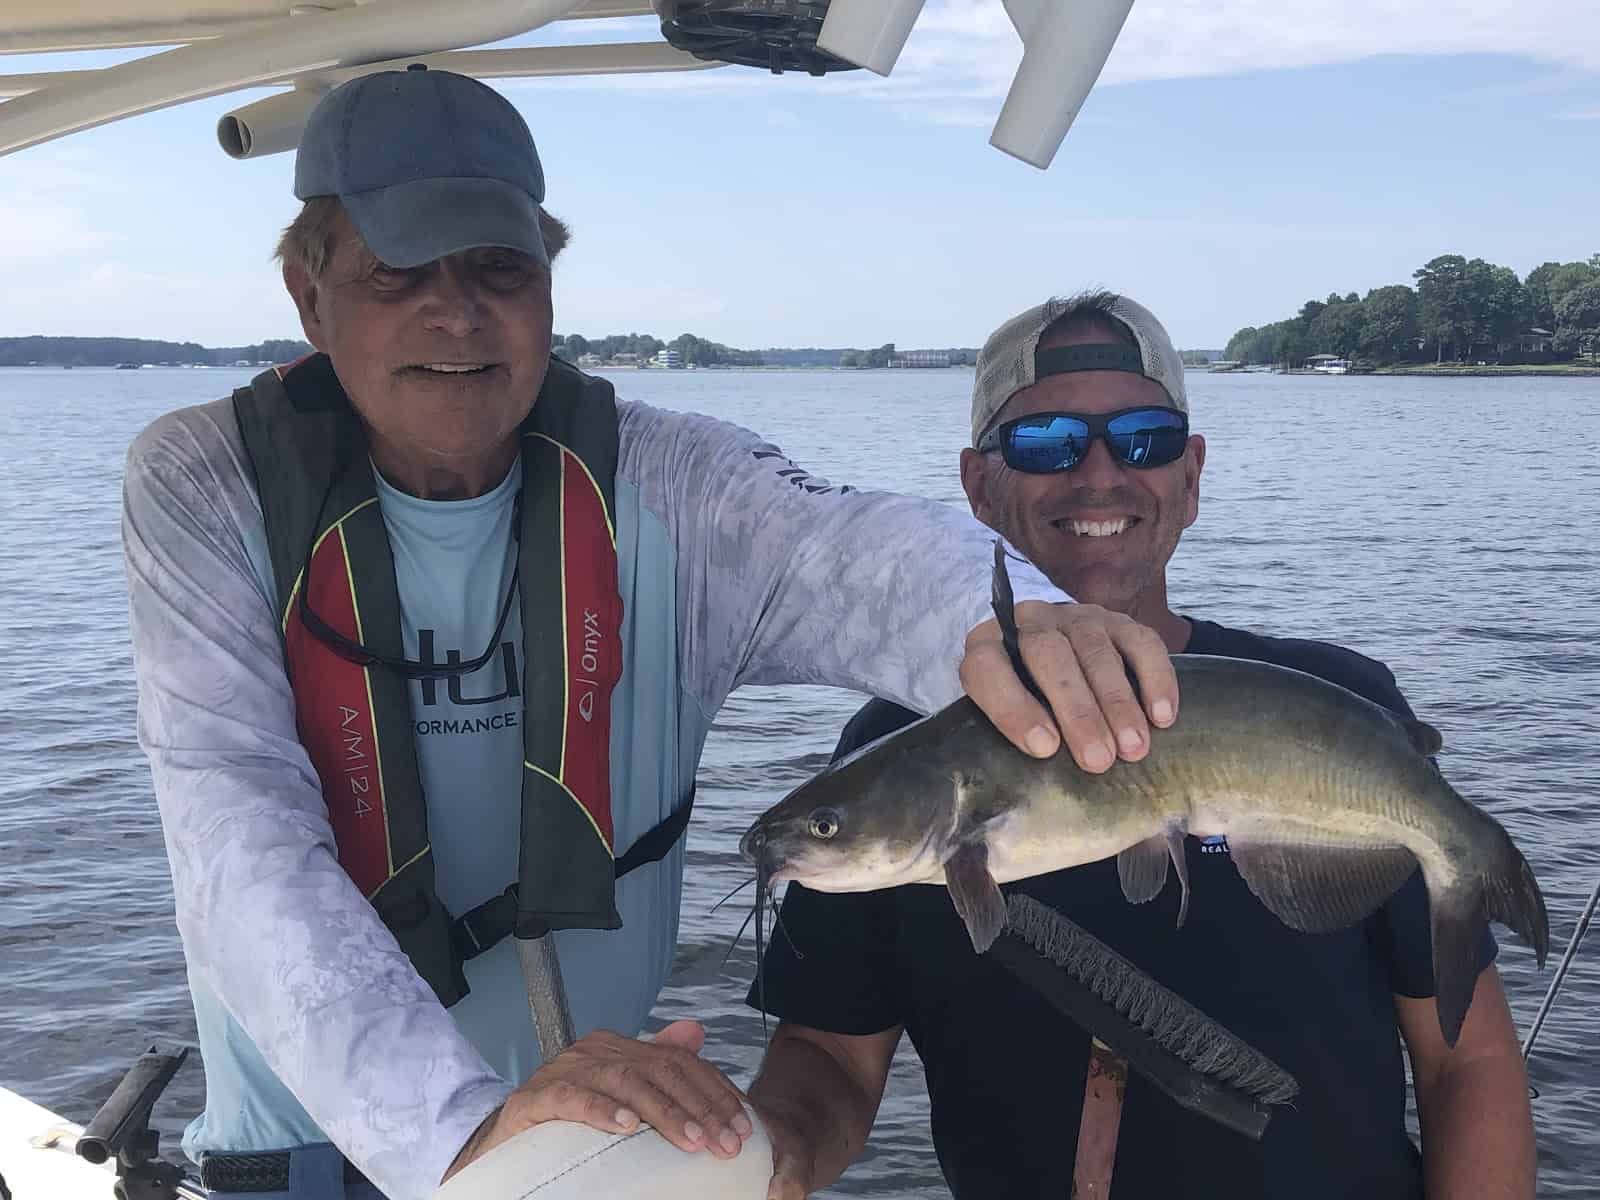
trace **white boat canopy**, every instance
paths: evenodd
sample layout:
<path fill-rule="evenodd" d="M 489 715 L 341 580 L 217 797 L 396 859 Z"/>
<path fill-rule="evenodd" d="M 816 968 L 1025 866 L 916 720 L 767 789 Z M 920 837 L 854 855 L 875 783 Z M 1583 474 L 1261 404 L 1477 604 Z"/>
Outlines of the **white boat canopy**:
<path fill-rule="evenodd" d="M 0 74 L 0 155 L 156 109 L 248 88 L 276 87 L 274 94 L 231 112 L 218 123 L 218 142 L 234 158 L 254 157 L 294 149 L 310 109 L 324 92 L 353 76 L 415 62 L 485 78 L 699 70 L 731 62 L 816 73 L 858 66 L 888 76 L 923 8 L 925 0 L 800 0 L 777 6 L 769 0 L 321 0 L 317 3 L 257 0 L 8 0 L 0 6 L 0 55 L 142 47 L 171 47 L 103 69 Z M 992 145 L 1041 169 L 1048 166 L 1108 58 L 1134 0 L 969 0 L 1003 5 L 1024 43 L 1024 54 L 990 140 Z M 658 16 L 664 37 L 655 41 L 499 49 L 471 49 L 534 31 L 557 20 Z"/>

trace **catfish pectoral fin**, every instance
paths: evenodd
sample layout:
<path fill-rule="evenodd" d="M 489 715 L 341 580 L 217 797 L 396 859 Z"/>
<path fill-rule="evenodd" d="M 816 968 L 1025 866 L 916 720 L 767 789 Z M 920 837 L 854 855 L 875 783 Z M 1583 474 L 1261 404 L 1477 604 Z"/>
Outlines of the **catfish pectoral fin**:
<path fill-rule="evenodd" d="M 985 842 L 963 844 L 945 863 L 946 885 L 957 912 L 965 924 L 976 953 L 985 953 L 999 935 L 1005 924 L 1007 913 L 1004 897 L 988 868 L 988 852 Z"/>
<path fill-rule="evenodd" d="M 1145 903 L 1159 895 L 1166 883 L 1168 862 L 1176 869 L 1182 892 L 1176 926 L 1181 929 L 1186 919 L 1190 896 L 1185 843 L 1185 831 L 1181 824 L 1171 823 L 1158 834 L 1125 848 L 1117 857 L 1118 875 L 1125 898 L 1132 903 Z"/>
<path fill-rule="evenodd" d="M 1155 898 L 1165 886 L 1168 864 L 1174 857 L 1168 846 L 1167 833 L 1163 832 L 1127 847 L 1117 855 L 1118 875 L 1125 898 L 1132 903 L 1144 903 Z"/>
<path fill-rule="evenodd" d="M 1418 865 L 1414 855 L 1404 847 L 1361 848 L 1318 844 L 1253 842 L 1243 836 L 1229 836 L 1230 857 L 1253 894 L 1288 927 L 1304 933 L 1323 933 L 1345 928 L 1367 918 L 1398 890 Z"/>

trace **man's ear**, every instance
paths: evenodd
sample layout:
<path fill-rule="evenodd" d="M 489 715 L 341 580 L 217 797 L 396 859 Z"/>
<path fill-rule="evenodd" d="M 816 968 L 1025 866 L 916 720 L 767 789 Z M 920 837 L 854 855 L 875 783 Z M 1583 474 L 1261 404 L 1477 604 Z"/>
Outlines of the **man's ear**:
<path fill-rule="evenodd" d="M 989 465 L 984 455 L 969 447 L 962 449 L 960 459 L 960 478 L 973 514 L 979 521 L 992 527 L 987 470 Z"/>
<path fill-rule="evenodd" d="M 301 264 L 286 261 L 283 266 L 283 278 L 285 286 L 298 311 L 305 337 L 318 351 L 327 352 L 327 333 L 319 311 L 320 288 Z"/>
<path fill-rule="evenodd" d="M 1184 466 L 1186 490 L 1186 506 L 1184 528 L 1188 528 L 1197 519 L 1200 490 L 1199 483 L 1206 456 L 1206 444 L 1203 435 L 1194 434 L 1190 436 L 1184 458 Z"/>

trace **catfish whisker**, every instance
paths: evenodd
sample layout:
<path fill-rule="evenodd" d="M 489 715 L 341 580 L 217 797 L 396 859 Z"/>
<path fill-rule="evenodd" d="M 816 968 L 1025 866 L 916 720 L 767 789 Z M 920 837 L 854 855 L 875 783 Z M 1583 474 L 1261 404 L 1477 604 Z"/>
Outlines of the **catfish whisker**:
<path fill-rule="evenodd" d="M 780 930 L 788 941 L 797 960 L 803 960 L 805 956 L 793 939 L 782 919 L 781 906 L 775 894 L 769 894 L 770 905 L 776 928 Z"/>
<path fill-rule="evenodd" d="M 756 983 L 757 1001 L 761 1014 L 764 1053 L 770 1045 L 770 1035 L 766 1008 L 764 984 L 765 975 L 764 970 L 765 947 L 764 910 L 769 900 L 768 881 L 768 872 L 764 864 L 758 861 L 756 869 L 755 883 L 756 889 L 755 903 L 752 913 L 755 919 L 756 967 Z"/>
<path fill-rule="evenodd" d="M 752 920 L 755 916 L 756 911 L 753 907 L 743 921 L 724 956 L 721 966 L 725 967 L 741 941 Z"/>
<path fill-rule="evenodd" d="M 723 907 L 737 894 L 756 882 L 755 877 L 751 877 L 736 886 L 714 905 L 710 908 L 709 913 L 715 913 Z"/>

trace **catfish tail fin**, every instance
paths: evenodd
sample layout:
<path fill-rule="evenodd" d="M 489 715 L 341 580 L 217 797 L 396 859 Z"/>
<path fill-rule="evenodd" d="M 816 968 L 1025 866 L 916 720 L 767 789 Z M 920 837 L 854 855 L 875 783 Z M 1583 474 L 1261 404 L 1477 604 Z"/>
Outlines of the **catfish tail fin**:
<path fill-rule="evenodd" d="M 1485 905 L 1488 918 L 1513 929 L 1533 950 L 1539 967 L 1543 967 L 1549 950 L 1549 922 L 1544 898 L 1529 864 L 1504 831 L 1499 830 L 1503 842 L 1500 869 L 1485 878 Z"/>

